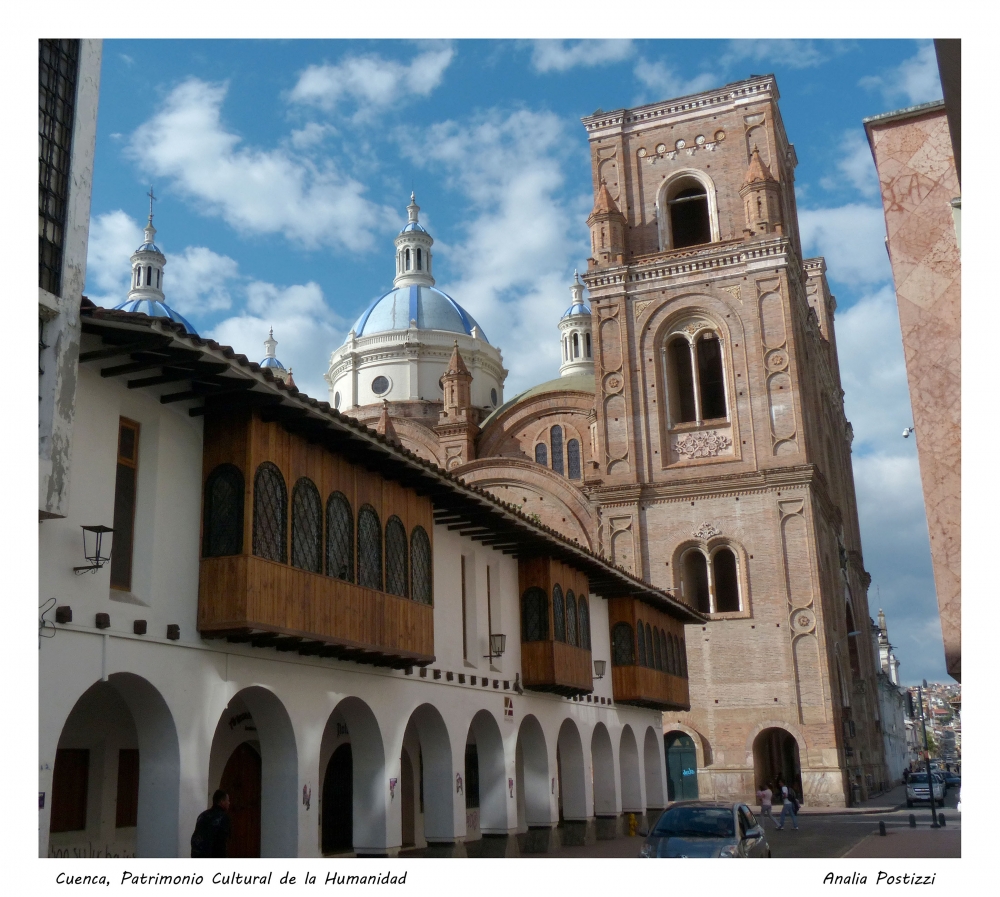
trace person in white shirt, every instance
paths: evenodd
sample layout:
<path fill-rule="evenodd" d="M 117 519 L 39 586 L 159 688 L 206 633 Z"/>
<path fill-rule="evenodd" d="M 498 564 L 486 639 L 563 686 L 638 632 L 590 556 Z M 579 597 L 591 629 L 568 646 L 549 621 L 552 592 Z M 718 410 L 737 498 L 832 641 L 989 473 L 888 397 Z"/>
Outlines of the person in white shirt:
<path fill-rule="evenodd" d="M 793 829 L 798 830 L 797 818 L 795 808 L 794 794 L 790 786 L 786 785 L 780 777 L 777 782 L 782 799 L 782 809 L 777 827 L 778 831 L 782 829 L 784 824 L 786 814 L 790 815 L 792 821 Z"/>
<path fill-rule="evenodd" d="M 760 816 L 769 818 L 774 826 L 777 827 L 777 823 L 772 814 L 772 800 L 773 794 L 769 782 L 765 782 L 756 793 L 760 806 Z"/>

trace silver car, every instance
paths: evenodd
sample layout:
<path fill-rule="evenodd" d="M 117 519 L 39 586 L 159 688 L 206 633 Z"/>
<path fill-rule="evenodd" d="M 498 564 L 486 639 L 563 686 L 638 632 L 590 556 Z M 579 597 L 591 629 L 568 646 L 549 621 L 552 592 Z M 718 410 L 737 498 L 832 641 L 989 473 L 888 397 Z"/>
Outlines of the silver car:
<path fill-rule="evenodd" d="M 732 858 L 771 857 L 771 852 L 762 827 L 748 806 L 740 803 L 694 800 L 676 802 L 667 807 L 649 833 L 639 853 L 640 857 L 690 858 L 701 857 L 728 857 Z"/>
<path fill-rule="evenodd" d="M 932 773 L 930 789 L 928 785 L 927 772 L 916 772 L 909 776 L 906 787 L 906 806 L 912 809 L 914 802 L 930 802 L 932 794 L 934 801 L 942 803 L 945 790 L 944 783 L 936 775 Z"/>

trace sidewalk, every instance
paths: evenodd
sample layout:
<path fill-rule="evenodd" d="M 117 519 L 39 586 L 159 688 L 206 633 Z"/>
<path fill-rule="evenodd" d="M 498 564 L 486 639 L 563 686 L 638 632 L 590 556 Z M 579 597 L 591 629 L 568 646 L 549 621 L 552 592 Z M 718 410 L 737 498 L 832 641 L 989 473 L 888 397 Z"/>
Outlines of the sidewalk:
<path fill-rule="evenodd" d="M 932 830 L 926 829 L 889 829 L 885 837 L 876 834 L 868 836 L 843 856 L 846 858 L 915 858 L 928 859 L 961 857 L 961 830 L 950 829 Z"/>
<path fill-rule="evenodd" d="M 868 800 L 855 807 L 812 807 L 805 805 L 800 808 L 800 816 L 835 814 L 838 815 L 877 814 L 899 809 L 905 807 L 906 800 L 905 785 L 899 785 L 891 790 Z M 780 807 L 776 805 L 775 809 L 780 811 Z"/>

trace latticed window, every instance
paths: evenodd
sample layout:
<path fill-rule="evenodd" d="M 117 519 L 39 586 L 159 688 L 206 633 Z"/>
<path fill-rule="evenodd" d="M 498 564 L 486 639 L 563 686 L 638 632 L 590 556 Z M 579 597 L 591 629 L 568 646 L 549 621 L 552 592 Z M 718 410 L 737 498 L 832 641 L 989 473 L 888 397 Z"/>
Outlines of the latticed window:
<path fill-rule="evenodd" d="M 581 479 L 581 461 L 580 442 L 576 439 L 570 439 L 567 444 L 568 477 L 571 479 Z"/>
<path fill-rule="evenodd" d="M 292 566 L 318 573 L 322 573 L 322 501 L 316 487 L 310 479 L 302 477 L 294 485 L 292 497 Z"/>
<path fill-rule="evenodd" d="M 564 474 L 563 453 L 563 431 L 560 425 L 555 425 L 550 430 L 550 438 L 552 457 L 552 470 L 559 474 Z"/>
<path fill-rule="evenodd" d="M 326 575 L 350 582 L 354 582 L 354 525 L 352 507 L 343 492 L 335 491 L 328 497 L 326 517 L 327 532 L 326 537 Z"/>
<path fill-rule="evenodd" d="M 533 587 L 526 590 L 522 597 L 521 604 L 522 626 L 522 641 L 527 642 L 548 640 L 548 616 L 547 597 L 545 591 L 537 587 Z"/>
<path fill-rule="evenodd" d="M 552 594 L 553 606 L 553 617 L 554 639 L 561 642 L 566 642 L 565 611 L 563 592 L 560 585 L 558 583 L 554 585 Z"/>
<path fill-rule="evenodd" d="M 71 39 L 44 39 L 39 41 L 39 286 L 55 295 L 60 293 L 68 198 L 72 137 L 74 120 L 80 41 Z"/>
<path fill-rule="evenodd" d="M 685 678 L 688 678 L 688 671 L 686 659 L 686 650 L 683 636 L 682 636 L 674 642 L 678 652 L 680 675 Z"/>
<path fill-rule="evenodd" d="M 626 622 L 619 622 L 613 627 L 611 632 L 612 664 L 616 666 L 629 666 L 634 664 L 633 643 L 633 632 L 631 626 Z"/>
<path fill-rule="evenodd" d="M 540 443 L 535 446 L 535 462 L 547 467 L 547 448 L 544 443 Z"/>
<path fill-rule="evenodd" d="M 270 462 L 263 462 L 257 469 L 254 482 L 253 541 L 253 555 L 282 563 L 287 563 L 287 492 L 283 477 L 277 466 Z"/>
<path fill-rule="evenodd" d="M 572 590 L 568 590 L 566 597 L 566 640 L 569 645 L 575 646 L 578 644 L 577 635 L 577 608 L 575 596 Z"/>
<path fill-rule="evenodd" d="M 578 609 L 579 625 L 579 641 L 580 647 L 591 650 L 591 642 L 589 612 L 587 601 L 585 597 L 581 595 L 578 600 L 579 605 Z"/>
<path fill-rule="evenodd" d="M 656 670 L 663 671 L 663 662 L 662 647 L 660 639 L 660 629 L 655 629 L 653 633 L 654 643 L 654 666 Z"/>
<path fill-rule="evenodd" d="M 382 591 L 383 586 L 382 557 L 382 533 L 378 514 L 371 505 L 366 504 L 361 507 L 358 517 L 358 585 Z"/>
<path fill-rule="evenodd" d="M 648 667 L 653 668 L 654 666 L 654 655 L 651 626 L 648 622 L 645 627 L 646 651 L 646 662 Z"/>
<path fill-rule="evenodd" d="M 407 537 L 404 525 L 398 516 L 392 515 L 387 522 L 385 536 L 386 566 L 386 592 L 402 597 L 408 597 L 409 593 L 408 580 L 408 562 Z"/>
<path fill-rule="evenodd" d="M 429 537 L 422 527 L 418 526 L 413 529 L 411 537 L 411 572 L 412 596 L 415 601 L 429 605 L 432 605 L 432 576 L 431 553 Z"/>
<path fill-rule="evenodd" d="M 244 479 L 241 470 L 232 464 L 223 464 L 216 467 L 206 480 L 204 497 L 203 542 L 203 557 L 215 557 L 241 554 L 243 547 Z"/>
<path fill-rule="evenodd" d="M 637 662 L 639 666 L 646 666 L 646 654 L 644 636 L 644 628 L 641 619 L 637 621 L 637 631 L 638 635 L 637 648 Z"/>

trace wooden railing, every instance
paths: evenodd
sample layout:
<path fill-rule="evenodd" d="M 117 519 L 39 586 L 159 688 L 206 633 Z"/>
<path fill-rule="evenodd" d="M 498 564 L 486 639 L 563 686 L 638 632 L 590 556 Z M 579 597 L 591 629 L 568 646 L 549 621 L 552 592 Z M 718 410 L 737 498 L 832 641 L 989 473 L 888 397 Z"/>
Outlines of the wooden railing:
<path fill-rule="evenodd" d="M 633 665 L 631 666 L 612 666 L 612 683 L 614 700 L 619 703 L 623 703 L 665 710 L 690 710 L 688 683 L 687 679 L 647 667 Z"/>
<path fill-rule="evenodd" d="M 524 687 L 532 690 L 552 692 L 566 696 L 585 694 L 593 691 L 592 655 L 590 650 L 573 646 L 557 641 L 534 641 L 521 643 L 521 668 Z"/>
<path fill-rule="evenodd" d="M 200 569 L 198 627 L 203 637 L 227 637 L 314 654 L 339 657 L 392 666 L 422 665 L 434 660 L 433 608 L 427 605 L 250 555 L 202 559 Z"/>

